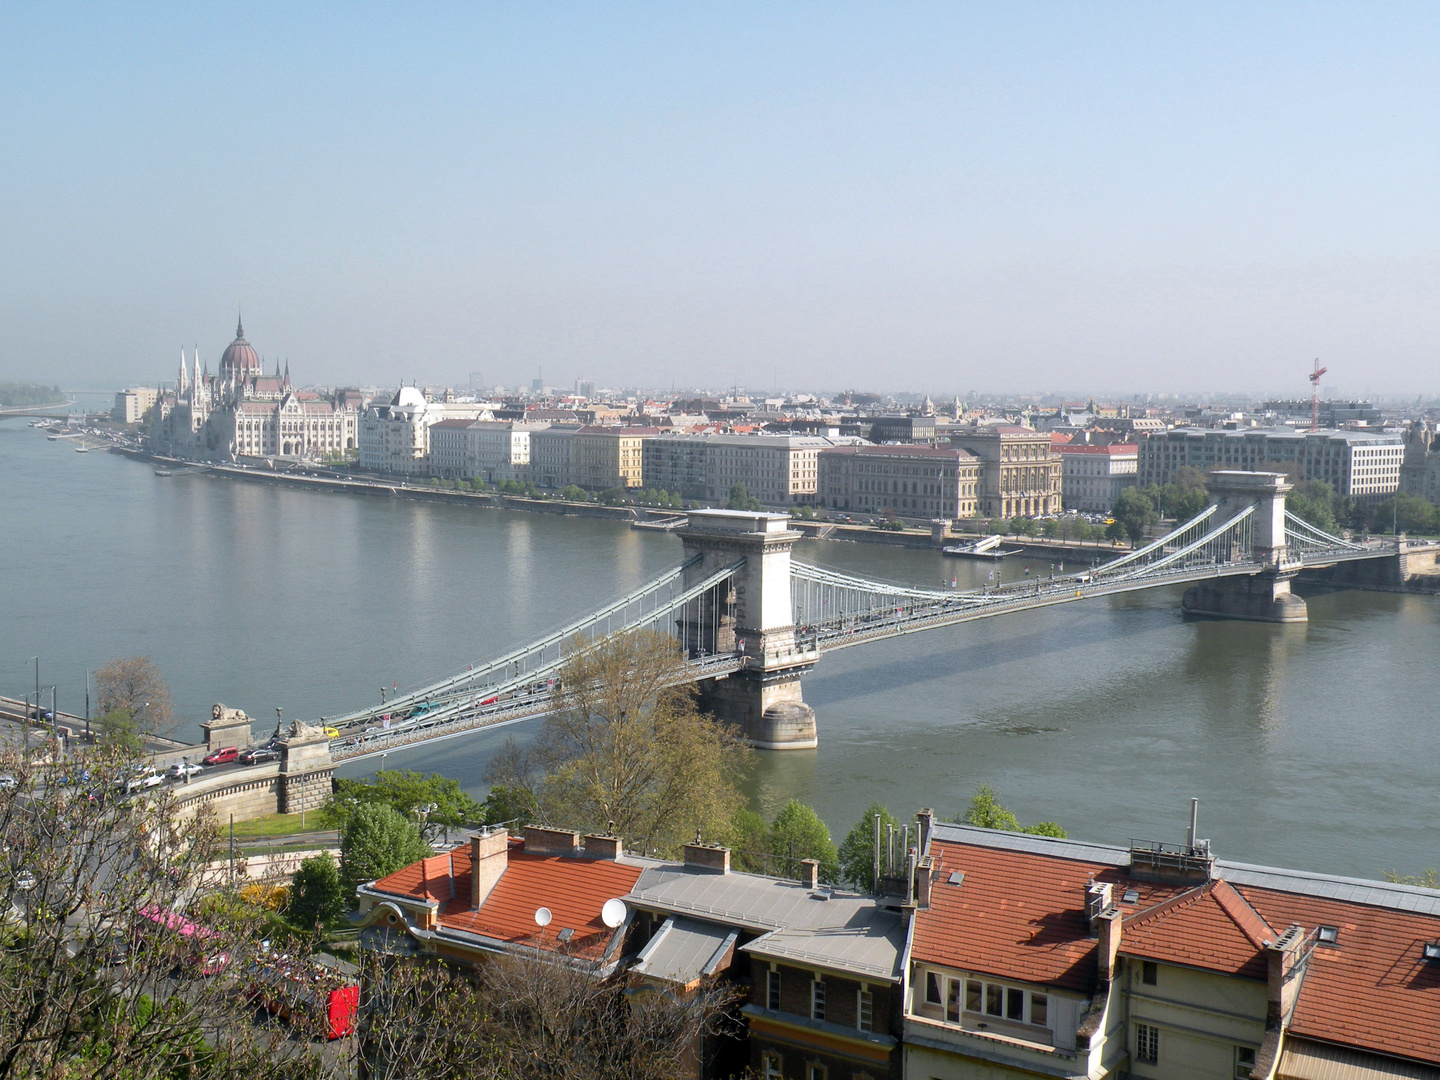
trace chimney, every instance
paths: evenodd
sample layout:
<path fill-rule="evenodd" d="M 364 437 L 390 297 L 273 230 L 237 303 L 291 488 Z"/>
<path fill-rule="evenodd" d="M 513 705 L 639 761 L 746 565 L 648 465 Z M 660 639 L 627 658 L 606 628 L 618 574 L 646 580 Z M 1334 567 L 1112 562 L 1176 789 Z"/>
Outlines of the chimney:
<path fill-rule="evenodd" d="M 580 846 L 580 834 L 574 831 L 531 825 L 526 825 L 523 830 L 523 836 L 526 854 L 573 856 Z"/>
<path fill-rule="evenodd" d="M 583 837 L 584 856 L 588 858 L 612 860 L 618 859 L 622 852 L 622 842 L 619 837 L 608 835 L 588 834 Z"/>
<path fill-rule="evenodd" d="M 1087 886 L 1085 896 L 1085 915 L 1088 934 L 1094 935 L 1097 931 L 1096 920 L 1111 906 L 1112 888 L 1111 883 L 1097 883 L 1092 879 Z"/>
<path fill-rule="evenodd" d="M 683 848 L 683 857 L 684 865 L 726 874 L 730 872 L 730 852 L 728 848 L 697 843 L 686 843 Z"/>
<path fill-rule="evenodd" d="M 917 850 L 921 855 L 925 854 L 933 826 L 935 814 L 932 808 L 924 808 L 917 813 L 918 829 Z"/>
<path fill-rule="evenodd" d="M 819 881 L 818 873 L 819 869 L 819 861 L 812 858 L 807 858 L 800 861 L 801 870 L 800 875 L 800 880 L 802 884 L 811 889 L 818 889 Z"/>
<path fill-rule="evenodd" d="M 1293 969 L 1309 956 L 1305 948 L 1305 934 L 1302 927 L 1293 923 L 1278 940 L 1265 946 L 1267 965 L 1267 1028 L 1282 1028 L 1287 1025 L 1303 980 L 1294 977 Z"/>
<path fill-rule="evenodd" d="M 1097 959 L 1098 974 L 1101 981 L 1107 983 L 1113 980 L 1116 968 L 1116 963 L 1122 935 L 1123 917 L 1118 907 L 1109 906 L 1095 918 L 1095 922 L 1098 926 Z"/>
<path fill-rule="evenodd" d="M 470 906 L 472 910 L 478 910 L 503 875 L 508 861 L 508 830 L 501 828 L 487 829 L 471 836 L 471 885 Z"/>
<path fill-rule="evenodd" d="M 932 887 L 934 883 L 935 869 L 935 857 L 931 855 L 925 855 L 918 860 L 915 884 L 915 890 L 913 896 L 916 907 L 923 910 L 930 907 Z"/>

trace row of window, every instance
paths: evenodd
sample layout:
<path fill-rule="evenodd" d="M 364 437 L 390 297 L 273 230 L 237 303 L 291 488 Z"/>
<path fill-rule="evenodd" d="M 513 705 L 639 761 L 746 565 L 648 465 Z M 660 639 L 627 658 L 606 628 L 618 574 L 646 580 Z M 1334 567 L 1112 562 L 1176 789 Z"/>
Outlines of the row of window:
<path fill-rule="evenodd" d="M 855 1026 L 859 1031 L 874 1031 L 874 1003 L 872 991 L 862 987 L 856 990 Z M 826 1021 L 827 999 L 827 988 L 824 979 L 810 979 L 810 1019 Z M 772 1011 L 782 1011 L 781 1002 L 782 975 L 780 970 L 773 968 L 767 972 L 766 993 L 766 1008 Z"/>
<path fill-rule="evenodd" d="M 982 979 L 945 978 L 935 972 L 927 972 L 925 998 L 927 1004 L 943 1006 L 945 1020 L 957 1023 L 961 1021 L 963 992 L 963 1011 L 974 1015 L 999 1018 L 1018 1023 L 1047 1028 L 1051 1026 L 1048 994 Z"/>
<path fill-rule="evenodd" d="M 1157 1026 L 1141 1023 L 1136 1023 L 1133 1042 L 1133 1060 L 1138 1064 L 1157 1066 L 1160 1058 L 1161 1031 Z M 1237 1080 L 1248 1080 L 1256 1063 L 1256 1050 L 1252 1047 L 1236 1045 L 1233 1049 L 1233 1069 L 1232 1076 Z"/>

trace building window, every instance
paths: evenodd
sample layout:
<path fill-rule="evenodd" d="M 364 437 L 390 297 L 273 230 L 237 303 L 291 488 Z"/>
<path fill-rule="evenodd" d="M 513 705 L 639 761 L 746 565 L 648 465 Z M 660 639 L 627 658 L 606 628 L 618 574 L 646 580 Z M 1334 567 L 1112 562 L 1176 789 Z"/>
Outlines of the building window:
<path fill-rule="evenodd" d="M 861 988 L 858 992 L 857 1003 L 857 1026 L 860 1030 L 873 1031 L 873 992 Z"/>
<path fill-rule="evenodd" d="M 1145 985 L 1155 986 L 1158 982 L 1158 966 L 1156 962 L 1150 961 L 1142 961 L 1141 982 Z"/>
<path fill-rule="evenodd" d="M 806 1080 L 827 1080 L 828 1076 L 828 1070 L 824 1065 L 817 1062 L 811 1062 L 807 1064 L 806 1075 Z"/>
<path fill-rule="evenodd" d="M 781 975 L 779 969 L 772 969 L 767 972 L 766 1007 L 772 1011 L 780 1011 L 781 1005 Z"/>
<path fill-rule="evenodd" d="M 972 1012 L 982 1012 L 983 988 L 983 983 L 977 980 L 967 980 L 966 987 L 966 1010 Z"/>
<path fill-rule="evenodd" d="M 1004 987 L 994 984 L 987 984 L 986 991 L 985 1011 L 988 1015 L 999 1016 L 1003 1015 L 1003 1005 Z"/>
<path fill-rule="evenodd" d="M 1338 943 L 1339 928 L 1335 926 L 1325 925 L 1320 925 L 1317 929 L 1317 938 L 1319 942 L 1333 945 Z"/>
<path fill-rule="evenodd" d="M 1037 1026 L 1048 1027 L 1048 997 L 1044 994 L 1032 994 L 1030 1000 L 1030 1023 Z"/>
<path fill-rule="evenodd" d="M 1157 1027 L 1144 1024 L 1136 1024 L 1135 1060 L 1139 1063 L 1154 1065 L 1158 1063 L 1158 1038 L 1159 1032 Z"/>
<path fill-rule="evenodd" d="M 811 1006 L 811 1019 L 823 1021 L 825 1017 L 825 984 L 823 980 L 817 979 L 812 981 Z"/>
<path fill-rule="evenodd" d="M 1018 1022 L 1024 1022 L 1024 1011 L 1025 991 L 1015 988 L 1006 988 L 1006 1018 Z"/>
<path fill-rule="evenodd" d="M 1235 1046 L 1234 1051 L 1234 1077 L 1238 1080 L 1249 1080 L 1252 1071 L 1256 1064 L 1256 1051 L 1251 1047 Z"/>
<path fill-rule="evenodd" d="M 766 1080 L 783 1080 L 782 1059 L 780 1055 L 767 1051 L 762 1056 L 762 1072 Z"/>

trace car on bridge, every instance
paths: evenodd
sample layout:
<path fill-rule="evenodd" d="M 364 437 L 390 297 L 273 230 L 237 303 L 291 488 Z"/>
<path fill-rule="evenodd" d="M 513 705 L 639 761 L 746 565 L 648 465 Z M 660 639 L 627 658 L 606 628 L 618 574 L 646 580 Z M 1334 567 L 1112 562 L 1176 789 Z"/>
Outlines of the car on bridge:
<path fill-rule="evenodd" d="M 238 755 L 238 763 L 242 765 L 255 765 L 279 761 L 281 756 L 280 751 L 272 746 L 256 746 L 248 749 Z"/>
<path fill-rule="evenodd" d="M 201 766 L 185 760 L 172 764 L 165 774 L 170 780 L 184 780 L 203 771 Z"/>
<path fill-rule="evenodd" d="M 202 765 L 209 766 L 216 766 L 235 762 L 240 754 L 238 748 L 231 746 L 216 750 L 202 759 Z"/>
<path fill-rule="evenodd" d="M 144 764 L 136 766 L 134 776 L 116 781 L 116 786 L 122 788 L 126 795 L 146 790 L 164 784 L 164 778 L 153 765 Z"/>

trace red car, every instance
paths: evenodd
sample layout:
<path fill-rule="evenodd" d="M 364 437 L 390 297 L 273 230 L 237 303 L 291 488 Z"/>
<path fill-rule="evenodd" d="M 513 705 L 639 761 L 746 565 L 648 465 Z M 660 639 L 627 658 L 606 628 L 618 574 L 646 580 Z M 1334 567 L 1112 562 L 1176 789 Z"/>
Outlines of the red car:
<path fill-rule="evenodd" d="M 230 746 L 222 748 L 208 755 L 202 759 L 202 764 L 208 766 L 214 766 L 233 762 L 238 759 L 239 751 L 237 747 Z"/>

